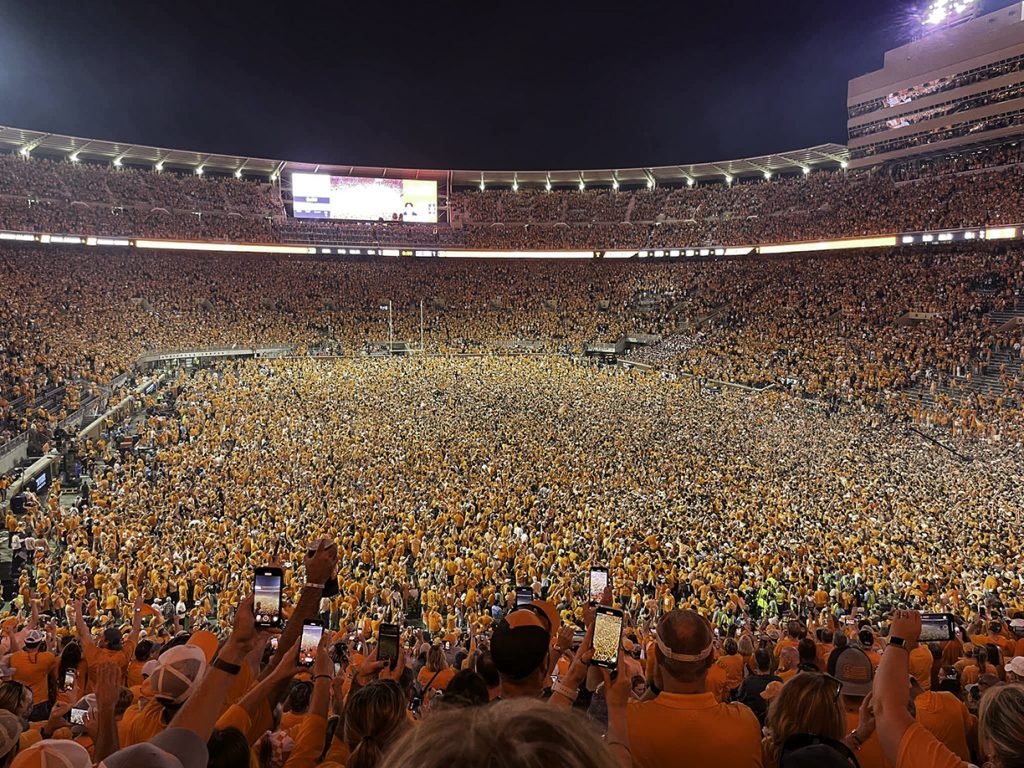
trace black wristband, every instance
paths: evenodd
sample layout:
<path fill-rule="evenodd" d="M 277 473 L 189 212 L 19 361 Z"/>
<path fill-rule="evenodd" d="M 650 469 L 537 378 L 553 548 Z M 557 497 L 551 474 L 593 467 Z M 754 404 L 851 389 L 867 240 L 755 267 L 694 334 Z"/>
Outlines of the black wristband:
<path fill-rule="evenodd" d="M 218 657 L 213 660 L 212 665 L 213 667 L 230 675 L 237 675 L 242 669 L 241 665 L 225 662 Z"/>

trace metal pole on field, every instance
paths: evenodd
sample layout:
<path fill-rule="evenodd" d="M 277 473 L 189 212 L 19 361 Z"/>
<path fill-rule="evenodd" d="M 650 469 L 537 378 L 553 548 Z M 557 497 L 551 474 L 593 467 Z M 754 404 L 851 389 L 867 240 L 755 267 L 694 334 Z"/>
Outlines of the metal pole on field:
<path fill-rule="evenodd" d="M 421 298 L 420 305 L 420 340 L 421 342 L 420 349 L 421 355 L 424 351 L 424 302 Z"/>

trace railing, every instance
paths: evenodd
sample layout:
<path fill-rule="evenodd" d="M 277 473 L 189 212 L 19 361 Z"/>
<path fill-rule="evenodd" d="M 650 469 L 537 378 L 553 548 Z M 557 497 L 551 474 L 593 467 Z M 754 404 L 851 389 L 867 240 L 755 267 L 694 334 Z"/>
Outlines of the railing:
<path fill-rule="evenodd" d="M 28 431 L 21 433 L 4 444 L 0 446 L 0 459 L 7 456 L 12 452 L 28 444 Z"/>

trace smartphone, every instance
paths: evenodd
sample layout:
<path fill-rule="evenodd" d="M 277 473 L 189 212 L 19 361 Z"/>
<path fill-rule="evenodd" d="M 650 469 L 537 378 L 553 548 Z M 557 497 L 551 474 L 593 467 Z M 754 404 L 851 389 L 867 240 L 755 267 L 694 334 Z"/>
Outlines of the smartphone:
<path fill-rule="evenodd" d="M 623 622 L 623 610 L 599 605 L 597 609 L 593 641 L 593 654 L 591 664 L 610 669 L 617 669 Z"/>
<path fill-rule="evenodd" d="M 62 687 L 62 690 L 66 692 L 74 689 L 77 677 L 77 672 L 75 668 L 70 668 L 65 671 Z"/>
<path fill-rule="evenodd" d="M 73 725 L 84 725 L 84 717 L 88 711 L 88 709 L 82 708 L 72 708 L 70 712 L 70 723 Z"/>
<path fill-rule="evenodd" d="M 273 651 L 277 651 L 279 647 L 279 637 L 275 636 L 270 639 L 270 646 Z"/>
<path fill-rule="evenodd" d="M 607 568 L 601 567 L 595 567 L 590 569 L 589 576 L 589 601 L 596 604 L 600 601 L 608 584 L 608 572 Z"/>
<path fill-rule="evenodd" d="M 254 582 L 254 603 L 255 625 L 260 628 L 281 628 L 281 596 L 283 581 L 283 572 L 281 568 L 273 567 L 261 567 L 255 569 Z"/>
<path fill-rule="evenodd" d="M 306 620 L 303 624 L 299 653 L 299 663 L 304 666 L 308 667 L 312 667 L 316 659 L 318 647 L 323 633 L 323 626 L 320 621 L 310 620 Z"/>
<path fill-rule="evenodd" d="M 952 614 L 944 613 L 926 613 L 921 616 L 922 628 L 920 638 L 921 642 L 951 641 L 955 635 L 956 624 Z"/>
<path fill-rule="evenodd" d="M 531 587 L 516 587 L 516 605 L 517 607 L 530 604 L 534 601 L 533 591 Z"/>
<path fill-rule="evenodd" d="M 399 651 L 400 632 L 398 624 L 388 623 L 381 623 L 378 630 L 378 661 L 388 660 L 390 669 L 394 669 L 398 663 Z"/>

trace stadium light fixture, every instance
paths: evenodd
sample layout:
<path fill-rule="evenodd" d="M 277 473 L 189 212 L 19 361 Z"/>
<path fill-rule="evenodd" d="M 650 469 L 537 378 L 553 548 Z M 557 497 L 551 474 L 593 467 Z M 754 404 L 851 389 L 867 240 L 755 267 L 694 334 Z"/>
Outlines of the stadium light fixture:
<path fill-rule="evenodd" d="M 234 172 L 235 179 L 241 179 L 242 177 L 242 173 L 241 169 L 239 169 Z"/>
<path fill-rule="evenodd" d="M 550 179 L 547 179 L 545 183 L 545 187 L 546 191 L 550 192 L 552 189 L 552 185 Z"/>
<path fill-rule="evenodd" d="M 804 166 L 802 169 L 804 175 L 809 175 L 811 172 L 811 168 L 808 166 Z"/>
<path fill-rule="evenodd" d="M 732 175 L 726 174 L 725 177 L 725 182 L 729 185 L 734 182 L 734 178 Z"/>
<path fill-rule="evenodd" d="M 78 163 L 79 161 L 79 156 L 77 152 L 73 153 L 69 155 L 69 160 L 73 163 Z"/>
<path fill-rule="evenodd" d="M 122 167 L 122 161 L 120 157 L 116 157 L 113 161 L 113 165 L 118 168 Z"/>
<path fill-rule="evenodd" d="M 485 183 L 482 179 L 479 185 L 480 192 L 481 191 L 485 191 Z"/>
<path fill-rule="evenodd" d="M 649 189 L 653 189 L 654 187 L 654 182 L 650 177 L 647 181 L 647 188 Z"/>
<path fill-rule="evenodd" d="M 842 160 L 844 161 L 840 161 L 840 165 L 841 169 L 847 169 L 848 165 L 848 161 Z"/>
<path fill-rule="evenodd" d="M 613 178 L 612 183 L 612 188 L 617 191 L 619 188 L 619 183 L 617 179 Z"/>
<path fill-rule="evenodd" d="M 27 157 L 30 155 L 31 151 L 28 147 L 23 147 L 19 150 L 19 154 L 25 157 Z"/>
<path fill-rule="evenodd" d="M 766 170 L 763 175 L 764 175 L 765 180 L 771 180 L 772 176 L 771 172 L 770 170 Z"/>
<path fill-rule="evenodd" d="M 585 182 L 581 179 L 578 186 L 580 191 L 584 191 L 585 189 Z"/>
<path fill-rule="evenodd" d="M 511 188 L 513 192 L 517 192 L 519 188 L 518 182 L 514 181 Z"/>
<path fill-rule="evenodd" d="M 154 170 L 157 172 L 162 172 L 164 165 L 163 161 L 158 161 L 154 166 Z"/>
<path fill-rule="evenodd" d="M 695 180 L 692 176 L 687 178 L 687 183 L 688 187 L 693 187 L 695 184 Z"/>
<path fill-rule="evenodd" d="M 198 166 L 195 170 L 195 174 L 198 176 L 202 176 L 204 171 L 202 166 Z"/>

